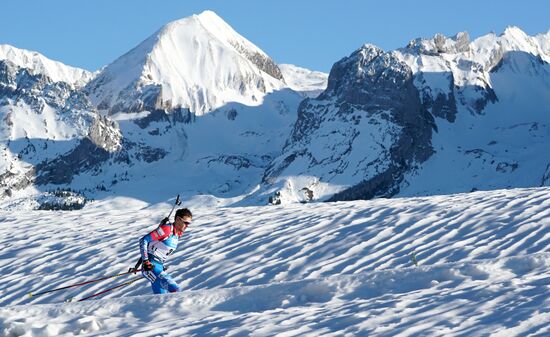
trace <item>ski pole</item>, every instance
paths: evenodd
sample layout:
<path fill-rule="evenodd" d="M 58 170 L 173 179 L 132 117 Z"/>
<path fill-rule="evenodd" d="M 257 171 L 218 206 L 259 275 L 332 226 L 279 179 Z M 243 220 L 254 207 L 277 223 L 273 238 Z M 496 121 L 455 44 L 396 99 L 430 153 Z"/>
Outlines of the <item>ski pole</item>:
<path fill-rule="evenodd" d="M 168 216 L 166 217 L 169 219 L 176 206 L 177 206 L 181 205 L 180 195 L 178 194 L 175 202 L 174 205 L 171 210 Z"/>
<path fill-rule="evenodd" d="M 111 275 L 96 279 L 84 282 L 74 284 L 62 287 L 44 291 L 36 293 L 29 292 L 29 297 L 34 297 L 49 293 L 58 291 L 74 287 L 76 287 L 92 283 L 97 282 L 108 279 L 113 278 L 119 277 L 125 275 L 136 272 L 142 270 L 132 270 L 127 272 Z"/>
<path fill-rule="evenodd" d="M 102 291 L 88 296 L 78 300 L 77 302 L 84 301 L 91 298 L 98 296 L 113 290 L 133 283 L 142 278 L 142 276 L 139 276 L 129 281 L 124 282 L 110 288 L 106 289 Z M 73 299 L 69 299 L 68 302 L 69 302 Z"/>

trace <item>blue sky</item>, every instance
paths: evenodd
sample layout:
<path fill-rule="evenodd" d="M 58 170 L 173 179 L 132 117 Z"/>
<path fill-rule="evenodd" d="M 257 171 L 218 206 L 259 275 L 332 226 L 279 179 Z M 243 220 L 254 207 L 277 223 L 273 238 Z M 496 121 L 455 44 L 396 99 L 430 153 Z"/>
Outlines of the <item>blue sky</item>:
<path fill-rule="evenodd" d="M 238 32 L 261 48 L 278 63 L 290 63 L 312 69 L 328 72 L 333 63 L 346 56 L 365 43 L 372 43 L 386 50 L 402 47 L 415 37 L 430 37 L 439 32 L 449 36 L 461 31 L 468 31 L 472 39 L 490 32 L 502 33 L 506 26 L 515 25 L 531 35 L 548 31 L 550 27 L 550 2 L 543 0 L 506 1 L 472 0 L 451 1 L 439 0 L 396 1 L 388 0 L 342 0 L 338 1 L 288 0 L 269 1 L 265 0 L 160 0 L 156 1 L 146 0 L 28 0 L 3 2 L 0 6 L 0 43 L 37 51 L 52 59 L 93 71 L 113 61 L 145 39 L 168 22 L 210 9 L 216 12 Z"/>

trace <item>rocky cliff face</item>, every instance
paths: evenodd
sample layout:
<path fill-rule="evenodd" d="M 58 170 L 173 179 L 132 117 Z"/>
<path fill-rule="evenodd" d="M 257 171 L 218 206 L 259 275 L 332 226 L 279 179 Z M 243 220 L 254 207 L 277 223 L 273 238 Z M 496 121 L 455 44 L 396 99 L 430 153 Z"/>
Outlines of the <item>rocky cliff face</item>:
<path fill-rule="evenodd" d="M 446 119 L 450 122 L 454 121 L 456 117 L 458 104 L 466 107 L 473 113 L 480 114 L 488 104 L 495 103 L 498 99 L 490 83 L 489 73 L 500 61 L 504 53 L 502 49 L 493 45 L 494 50 L 490 53 L 490 57 L 482 64 L 476 46 L 471 42 L 467 33 L 460 33 L 450 38 L 437 34 L 431 40 L 421 39 L 416 39 L 410 42 L 406 47 L 395 52 L 397 57 L 411 67 L 415 77 L 415 85 L 421 92 L 421 98 L 423 103 L 434 116 Z"/>
<path fill-rule="evenodd" d="M 0 166 L 0 185 L 3 189 L 2 195 L 7 196 L 31 186 L 45 186 L 70 187 L 75 177 L 84 174 L 96 176 L 108 165 L 119 163 L 128 166 L 140 161 L 151 162 L 163 158 L 165 151 L 129 138 L 124 139 L 118 124 L 109 118 L 98 114 L 85 94 L 64 82 L 55 82 L 50 78 L 42 74 L 31 74 L 28 69 L 21 68 L 9 61 L 0 61 L 0 118 L 3 122 L 0 128 L 0 145 L 1 149 Z M 104 180 L 110 180 L 109 176 L 97 179 L 97 185 L 103 186 Z M 94 188 L 93 181 L 89 181 L 88 188 Z M 134 157 L 135 161 L 127 160 Z"/>
<path fill-rule="evenodd" d="M 18 66 L 8 60 L 4 60 L 0 62 L 0 100 L 6 105 L 13 103 L 24 103 L 31 107 L 35 112 L 40 113 L 48 106 L 57 109 L 91 109 L 92 107 L 90 102 L 82 92 L 75 90 L 66 82 L 55 82 L 44 74 L 32 74 L 30 70 Z"/>
<path fill-rule="evenodd" d="M 297 120 L 290 138 L 281 155 L 266 172 L 264 179 L 265 183 L 278 184 L 283 180 L 289 198 L 300 199 L 301 191 L 312 191 L 314 197 L 335 200 L 348 200 L 370 198 L 377 196 L 391 196 L 399 191 L 399 186 L 404 174 L 429 158 L 433 151 L 431 144 L 432 131 L 435 125 L 432 117 L 421 103 L 418 89 L 413 84 L 414 79 L 410 68 L 391 53 L 387 53 L 372 45 L 366 45 L 335 64 L 330 72 L 327 89 L 316 99 L 306 99 L 299 107 Z M 352 185 L 332 195 L 325 192 L 324 184 L 342 184 Z M 298 177 L 315 175 L 316 179 L 305 180 Z"/>
<path fill-rule="evenodd" d="M 549 74 L 550 55 L 546 47 L 548 34 L 529 36 L 516 27 L 509 27 L 500 35 L 488 34 L 471 41 L 465 32 L 452 37 L 437 35 L 431 39 L 416 39 L 405 48 L 395 51 L 396 55 L 413 70 L 416 86 L 420 89 L 422 102 L 434 117 L 439 131 L 431 139 L 436 152 L 419 170 L 406 175 L 399 194 L 403 196 L 465 192 L 474 190 L 534 186 L 543 181 L 548 159 L 535 153 L 544 153 L 544 142 L 549 141 L 550 110 L 548 106 Z"/>

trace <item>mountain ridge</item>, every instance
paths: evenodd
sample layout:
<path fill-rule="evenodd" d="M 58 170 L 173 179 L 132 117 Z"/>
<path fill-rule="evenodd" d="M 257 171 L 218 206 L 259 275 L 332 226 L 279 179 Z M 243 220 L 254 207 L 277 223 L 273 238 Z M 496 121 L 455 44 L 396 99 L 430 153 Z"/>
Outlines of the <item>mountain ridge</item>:
<path fill-rule="evenodd" d="M 51 78 L 55 82 L 65 82 L 78 87 L 82 87 L 95 76 L 95 74 L 86 70 L 69 66 L 57 61 L 52 60 L 35 51 L 31 51 L 14 47 L 10 45 L 0 44 L 0 60 L 8 60 L 18 66 L 30 70 L 34 75 L 41 73 Z"/>
<path fill-rule="evenodd" d="M 339 199 L 426 195 L 465 192 L 472 190 L 511 187 L 539 186 L 541 180 L 546 183 L 545 175 L 549 161 L 535 154 L 543 152 L 544 139 L 550 140 L 550 116 L 545 91 L 550 90 L 549 67 L 542 47 L 544 39 L 531 37 L 516 27 L 510 27 L 500 36 L 489 34 L 471 41 L 466 33 L 459 33 L 450 39 L 439 34 L 430 39 L 414 39 L 407 47 L 386 52 L 375 46 L 366 44 L 335 64 L 331 70 L 327 89 L 314 100 L 304 101 L 301 105 L 295 126 L 302 130 L 289 141 L 298 144 L 303 136 L 309 138 L 308 145 L 300 148 L 286 147 L 264 176 L 265 188 L 260 193 L 276 203 L 316 200 L 335 200 Z M 387 125 L 391 131 L 391 118 L 395 118 L 395 112 L 386 117 L 387 123 L 370 117 L 378 111 L 390 110 L 395 99 L 380 101 L 389 92 L 395 91 L 394 97 L 406 96 L 406 91 L 399 89 L 397 77 L 385 84 L 377 82 L 389 73 L 402 67 L 401 73 L 410 72 L 421 103 L 420 112 L 425 110 L 434 118 L 433 133 L 428 143 L 434 151 L 417 164 L 404 166 L 402 159 L 376 160 L 390 149 L 401 153 L 408 145 L 398 143 L 399 136 L 391 144 L 384 143 L 382 134 L 392 134 L 381 130 Z M 507 139 L 516 125 L 530 125 L 533 129 L 513 133 L 517 143 L 521 143 L 522 149 L 513 146 Z M 370 67 L 382 55 L 397 60 L 377 68 Z M 370 163 L 371 170 L 364 176 L 359 175 L 357 161 Z M 345 64 L 363 52 L 371 55 L 362 62 Z M 334 168 L 319 171 L 318 166 L 334 163 Z M 445 171 L 452 171 L 460 180 L 450 180 Z M 356 126 L 369 118 L 371 126 Z M 411 129 L 413 134 L 421 132 L 417 125 Z M 497 131 L 492 138 L 488 132 L 494 127 Z M 529 145 L 532 149 L 528 157 L 524 151 Z M 518 91 L 518 83 L 529 89 Z M 360 141 L 368 133 L 370 141 Z M 341 125 L 333 122 L 350 119 Z M 421 121 L 423 113 L 415 114 Z M 309 105 L 310 112 L 302 110 Z M 473 139 L 484 143 L 474 143 Z"/>
<path fill-rule="evenodd" d="M 293 66 L 278 66 L 263 52 L 237 33 L 213 12 L 206 12 L 169 23 L 106 67 L 83 90 L 69 85 L 63 90 L 27 92 L 22 97 L 6 88 L 0 119 L 8 121 L 13 116 L 35 122 L 19 128 L 10 141 L 5 140 L 1 176 L 6 182 L 17 175 L 29 183 L 12 185 L 34 187 L 33 193 L 55 188 L 73 188 L 93 197 L 102 197 L 107 193 L 127 193 L 138 198 L 173 178 L 187 189 L 186 195 L 216 205 L 249 205 L 452 193 L 483 189 L 547 185 L 550 161 L 539 155 L 550 138 L 549 102 L 544 93 L 550 86 L 548 59 L 550 32 L 531 37 L 516 27 L 510 27 L 498 36 L 492 33 L 471 40 L 465 31 L 448 38 L 438 33 L 433 38 L 413 40 L 405 47 L 388 52 L 367 43 L 336 63 L 328 76 Z M 71 115 L 66 113 L 76 107 L 71 97 L 78 97 L 84 115 L 94 116 L 77 132 L 38 132 L 60 124 L 54 121 Z M 28 149 L 46 146 L 59 149 L 41 157 Z M 95 158 L 79 169 L 84 153 L 96 153 Z M 131 180 L 142 181 L 143 192 L 131 187 Z M 44 79 L 41 88 L 52 88 L 53 79 Z M 4 78 L 2 85 L 9 89 L 15 85 Z M 181 62 L 169 59 L 175 55 L 184 56 Z M 18 106 L 21 97 L 32 104 Z M 184 46 L 195 48 L 197 52 L 188 53 Z M 53 134 L 64 142 L 53 142 Z M 203 78 L 192 86 L 194 79 Z"/>

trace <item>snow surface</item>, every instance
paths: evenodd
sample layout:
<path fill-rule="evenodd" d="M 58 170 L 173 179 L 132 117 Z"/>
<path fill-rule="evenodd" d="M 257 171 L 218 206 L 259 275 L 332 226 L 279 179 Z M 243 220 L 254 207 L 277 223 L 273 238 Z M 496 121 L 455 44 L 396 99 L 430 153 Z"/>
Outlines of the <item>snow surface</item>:
<path fill-rule="evenodd" d="M 0 336 L 387 336 L 550 336 L 550 188 L 531 188 L 428 197 L 261 207 L 207 208 L 187 199 L 183 201 L 194 213 L 194 221 L 168 265 L 169 271 L 185 290 L 179 294 L 152 295 L 147 281 L 143 280 L 106 294 L 100 300 L 75 301 L 133 277 L 124 277 L 30 298 L 27 294 L 126 271 L 138 257 L 138 239 L 147 232 L 167 213 L 173 200 L 157 204 L 149 204 L 130 198 L 115 198 L 94 202 L 79 211 L 0 212 L 0 260 L 5 269 L 0 286 Z M 73 297 L 74 302 L 62 303 Z"/>
<path fill-rule="evenodd" d="M 81 87 L 94 77 L 94 73 L 86 70 L 74 67 L 68 66 L 60 62 L 49 59 L 37 52 L 16 48 L 12 46 L 4 44 L 0 44 L 0 60 L 8 60 L 20 67 L 27 69 L 29 69 L 32 74 L 43 74 L 49 77 L 55 82 L 65 82 Z"/>
<path fill-rule="evenodd" d="M 315 97 L 325 90 L 328 84 L 328 74 L 323 72 L 315 71 L 289 64 L 278 64 L 279 67 L 289 88 L 296 91 L 304 93 L 305 96 L 311 97 Z"/>

